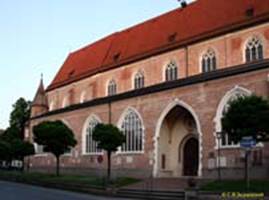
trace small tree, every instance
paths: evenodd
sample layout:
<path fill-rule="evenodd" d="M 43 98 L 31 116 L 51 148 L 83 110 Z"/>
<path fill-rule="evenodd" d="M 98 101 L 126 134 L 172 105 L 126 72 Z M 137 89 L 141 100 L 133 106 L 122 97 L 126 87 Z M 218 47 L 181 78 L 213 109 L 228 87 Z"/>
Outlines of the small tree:
<path fill-rule="evenodd" d="M 116 151 L 117 151 L 118 147 L 122 145 L 125 141 L 125 137 L 121 131 L 115 126 L 111 124 L 97 124 L 93 131 L 93 138 L 98 144 L 98 148 L 105 150 L 107 153 L 107 159 L 108 163 L 107 172 L 107 177 L 108 181 L 110 181 L 111 171 L 111 154 Z"/>
<path fill-rule="evenodd" d="M 62 121 L 56 121 L 52 122 L 50 121 L 46 121 L 34 126 L 33 130 L 34 136 L 34 141 L 38 144 L 43 146 L 45 152 L 49 152 L 53 154 L 56 158 L 56 175 L 59 176 L 59 171 L 60 156 L 64 154 L 66 151 L 70 151 L 72 147 L 74 147 L 77 143 L 77 142 L 74 137 L 72 130 L 67 127 Z"/>
<path fill-rule="evenodd" d="M 238 143 L 244 137 L 251 137 L 259 142 L 264 142 L 269 140 L 269 102 L 261 97 L 256 96 L 252 95 L 253 96 L 239 97 L 233 101 L 231 101 L 227 110 L 224 114 L 222 120 L 222 124 L 223 132 L 228 134 L 232 141 Z M 249 151 L 246 151 L 245 162 L 245 179 L 247 183 L 247 187 L 249 185 L 248 170 L 248 161 Z"/>
<path fill-rule="evenodd" d="M 269 102 L 261 97 L 256 96 L 252 95 L 253 96 L 239 97 L 233 101 L 231 101 L 227 110 L 224 114 L 222 119 L 222 123 L 223 131 L 227 133 L 231 139 L 235 142 L 239 142 L 243 137 L 250 136 L 257 141 L 269 141 Z"/>

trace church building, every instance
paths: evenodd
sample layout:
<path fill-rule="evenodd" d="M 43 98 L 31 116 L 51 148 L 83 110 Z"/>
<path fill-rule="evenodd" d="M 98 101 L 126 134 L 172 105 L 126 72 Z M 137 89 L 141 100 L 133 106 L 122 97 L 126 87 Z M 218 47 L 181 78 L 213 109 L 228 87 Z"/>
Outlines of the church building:
<path fill-rule="evenodd" d="M 219 168 L 224 178 L 240 178 L 244 176 L 244 151 L 239 144 L 232 142 L 228 135 L 218 136 L 222 130 L 221 119 L 230 101 L 238 97 L 254 94 L 268 99 L 269 93 L 269 0 L 199 0 L 134 26 L 110 35 L 69 54 L 64 63 L 49 86 L 45 89 L 41 82 L 32 106 L 30 123 L 25 136 L 32 141 L 32 127 L 44 121 L 61 120 L 73 131 L 78 142 L 77 146 L 61 157 L 61 169 L 67 173 L 99 174 L 106 170 L 106 154 L 97 145 L 91 134 L 97 123 L 112 123 L 121 129 L 126 137 L 126 141 L 112 157 L 113 176 L 155 177 L 176 178 L 188 176 L 207 178 L 217 177 L 217 172 Z M 265 143 L 255 145 L 251 155 L 251 174 L 257 178 L 269 177 L 269 145 Z M 36 145 L 37 154 L 28 159 L 30 170 L 52 172 L 55 166 L 55 158 L 50 154 L 44 153 L 41 146 Z M 101 163 L 101 155 L 105 159 Z"/>

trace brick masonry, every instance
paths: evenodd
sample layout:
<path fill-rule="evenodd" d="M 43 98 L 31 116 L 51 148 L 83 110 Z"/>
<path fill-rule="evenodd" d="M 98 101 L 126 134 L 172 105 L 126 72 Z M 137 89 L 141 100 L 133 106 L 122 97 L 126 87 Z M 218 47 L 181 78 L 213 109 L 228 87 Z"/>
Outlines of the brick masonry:
<path fill-rule="evenodd" d="M 212 177 L 216 176 L 215 170 L 209 168 L 209 161 L 212 156 L 216 156 L 215 124 L 214 119 L 216 115 L 218 105 L 227 92 L 238 86 L 246 89 L 256 94 L 268 98 L 268 79 L 269 69 L 265 69 L 234 76 L 173 89 L 118 101 L 111 104 L 112 114 L 112 123 L 118 125 L 121 116 L 127 108 L 133 108 L 141 115 L 145 129 L 144 148 L 144 153 L 138 154 L 113 154 L 113 167 L 118 174 L 123 172 L 135 176 L 150 176 L 153 170 L 154 163 L 150 162 L 150 157 L 155 151 L 155 132 L 158 120 L 166 107 L 176 99 L 183 102 L 188 105 L 193 109 L 199 120 L 201 127 L 201 144 L 200 149 L 202 157 L 201 163 L 202 177 Z M 62 107 L 63 99 L 68 96 L 68 105 L 81 102 L 81 93 L 86 91 L 86 101 L 97 98 L 106 96 L 106 86 L 109 80 L 115 79 L 118 86 L 118 93 L 122 93 L 133 89 L 132 82 L 134 74 L 141 69 L 145 73 L 145 85 L 148 86 L 154 85 L 163 81 L 163 75 L 164 67 L 173 59 L 179 66 L 179 78 L 185 78 L 200 73 L 200 60 L 202 53 L 209 48 L 213 48 L 217 52 L 218 68 L 220 69 L 244 63 L 243 51 L 245 42 L 248 38 L 254 35 L 258 35 L 262 38 L 264 46 L 264 57 L 269 59 L 269 39 L 268 35 L 269 31 L 269 24 L 264 24 L 228 34 L 192 45 L 185 48 L 176 50 L 156 56 L 93 76 L 84 80 L 53 90 L 47 93 L 49 105 L 53 103 L 53 109 L 57 109 Z M 83 155 L 81 143 L 83 135 L 83 128 L 88 117 L 93 114 L 99 117 L 103 123 L 108 123 L 108 105 L 105 104 L 32 120 L 30 124 L 30 130 L 35 125 L 44 120 L 54 120 L 58 119 L 62 120 L 74 131 L 78 144 L 70 155 L 66 155 L 61 158 L 61 165 L 66 171 L 78 173 L 98 173 L 106 168 L 106 158 L 102 164 L 97 163 L 97 155 Z M 239 149 L 221 149 L 222 157 L 226 157 L 227 165 L 223 170 L 227 177 L 240 174 L 234 169 L 241 169 L 243 165 L 242 160 L 242 151 Z M 55 164 L 55 159 L 50 155 L 37 155 L 30 158 L 29 163 L 30 168 L 34 170 L 50 170 Z M 263 150 L 263 166 L 253 167 L 253 170 L 257 169 L 260 177 L 269 176 L 269 148 L 267 144 Z"/>

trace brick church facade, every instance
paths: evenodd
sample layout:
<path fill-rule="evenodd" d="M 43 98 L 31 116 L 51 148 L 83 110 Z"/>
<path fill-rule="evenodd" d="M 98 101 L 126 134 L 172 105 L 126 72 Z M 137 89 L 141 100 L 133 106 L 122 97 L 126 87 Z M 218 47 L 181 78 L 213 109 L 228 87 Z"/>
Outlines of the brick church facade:
<path fill-rule="evenodd" d="M 45 90 L 42 82 L 32 105 L 32 117 L 26 132 L 26 137 L 32 140 L 32 127 L 42 121 L 61 120 L 73 131 L 78 142 L 77 146 L 61 158 L 63 171 L 74 173 L 102 173 L 106 167 L 106 157 L 103 151 L 97 148 L 96 142 L 92 138 L 92 130 L 97 123 L 111 123 L 119 127 L 126 136 L 126 142 L 113 156 L 113 172 L 115 176 L 126 175 L 141 177 L 172 177 L 195 176 L 206 178 L 216 177 L 219 163 L 223 177 L 243 177 L 244 152 L 239 145 L 232 143 L 227 135 L 218 138 L 216 133 L 221 131 L 221 118 L 229 102 L 238 96 L 254 94 L 268 98 L 269 88 L 269 0 L 238 0 L 229 2 L 222 0 L 199 0 L 185 7 L 177 9 L 122 31 L 115 33 L 70 54 L 50 85 Z M 251 155 L 251 169 L 256 178 L 269 177 L 269 146 L 265 143 L 257 145 Z M 42 152 L 40 146 L 37 146 L 37 154 L 28 159 L 30 170 L 52 171 L 56 163 L 53 156 Z M 104 155 L 104 162 L 97 162 L 100 155 Z"/>

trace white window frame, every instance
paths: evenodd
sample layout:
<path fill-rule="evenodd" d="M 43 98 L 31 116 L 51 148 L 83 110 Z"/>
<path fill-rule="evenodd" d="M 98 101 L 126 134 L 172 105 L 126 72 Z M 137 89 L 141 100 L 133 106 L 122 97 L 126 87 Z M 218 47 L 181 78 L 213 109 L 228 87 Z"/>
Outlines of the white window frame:
<path fill-rule="evenodd" d="M 216 115 L 214 119 L 215 127 L 215 134 L 214 132 L 215 140 L 215 145 L 216 143 L 215 149 L 218 149 L 218 145 L 221 149 L 238 148 L 240 147 L 240 143 L 236 144 L 232 143 L 231 145 L 224 145 L 222 144 L 222 140 L 219 141 L 217 137 L 217 132 L 221 132 L 222 131 L 222 127 L 221 120 L 223 116 L 224 109 L 227 108 L 227 105 L 231 100 L 233 98 L 237 95 L 244 96 L 249 96 L 253 93 L 251 91 L 245 88 L 239 86 L 235 86 L 234 88 L 230 90 L 224 95 L 219 104 L 217 110 Z M 226 139 L 224 140 L 228 141 L 228 136 L 225 136 Z M 220 141 L 220 145 L 219 143 Z"/>
<path fill-rule="evenodd" d="M 134 76 L 133 81 L 133 89 L 135 90 L 140 89 L 145 87 L 145 77 L 143 72 L 142 71 L 138 71 Z M 137 86 L 138 84 L 138 88 Z"/>
<path fill-rule="evenodd" d="M 218 66 L 217 54 L 215 49 L 211 48 L 208 48 L 205 52 L 204 51 L 200 57 L 200 72 L 202 73 L 206 73 L 217 70 Z M 203 68 L 203 63 L 205 59 L 208 59 L 209 58 L 211 62 L 210 61 L 211 65 L 209 66 L 207 66 L 207 71 L 204 71 Z M 214 57 L 215 59 L 215 63 L 216 61 L 215 65 L 216 65 L 214 70 L 213 61 Z"/>
<path fill-rule="evenodd" d="M 86 139 L 89 134 L 88 133 L 89 129 L 89 125 L 91 122 L 91 121 L 95 120 L 99 123 L 102 123 L 99 117 L 94 114 L 91 114 L 86 120 L 84 124 L 82 136 L 82 141 L 81 139 L 82 143 L 82 155 L 86 156 L 87 155 L 103 155 L 104 152 L 102 150 L 99 152 L 87 152 L 87 139 Z"/>
<path fill-rule="evenodd" d="M 112 79 L 108 82 L 107 87 L 107 96 L 113 96 L 117 94 L 117 90 L 118 90 L 116 81 L 113 79 Z"/>
<path fill-rule="evenodd" d="M 142 134 L 139 139 L 141 139 L 141 143 L 142 149 L 137 151 L 124 151 L 122 150 L 122 146 L 118 148 L 117 154 L 127 154 L 131 155 L 136 154 L 142 154 L 144 153 L 145 145 L 145 129 L 142 117 L 141 116 L 136 110 L 137 109 L 131 108 L 133 107 L 128 107 L 123 113 L 121 116 L 119 121 L 118 124 L 119 129 L 123 131 L 123 123 L 124 123 L 127 116 L 132 112 L 137 116 L 137 119 L 139 119 L 141 124 L 141 128 Z M 123 145 L 125 145 L 124 143 Z"/>
<path fill-rule="evenodd" d="M 244 46 L 243 51 L 244 62 L 247 63 L 257 61 L 263 60 L 265 57 L 265 49 L 266 49 L 265 45 L 266 43 L 264 41 L 263 37 L 256 35 L 251 35 L 253 36 L 249 37 L 248 38 L 245 42 Z M 263 55 L 262 54 L 262 59 L 253 59 L 253 58 L 248 61 L 247 58 L 247 53 L 246 55 L 247 48 L 250 48 L 251 49 L 250 43 L 254 42 L 253 41 L 253 40 L 257 40 L 262 47 L 262 51 Z M 259 50 L 258 52 L 258 48 L 256 45 L 255 49 L 256 47 L 256 53 L 257 53 L 256 57 L 260 57 L 258 55 Z M 252 56 L 251 52 L 250 55 Z"/>
<path fill-rule="evenodd" d="M 176 61 L 172 60 L 170 62 L 165 65 L 163 74 L 164 74 L 163 76 L 164 82 L 168 82 L 178 80 L 179 78 L 178 71 L 179 73 L 178 65 Z M 167 73 L 169 73 L 168 75 L 168 79 L 167 77 Z"/>

